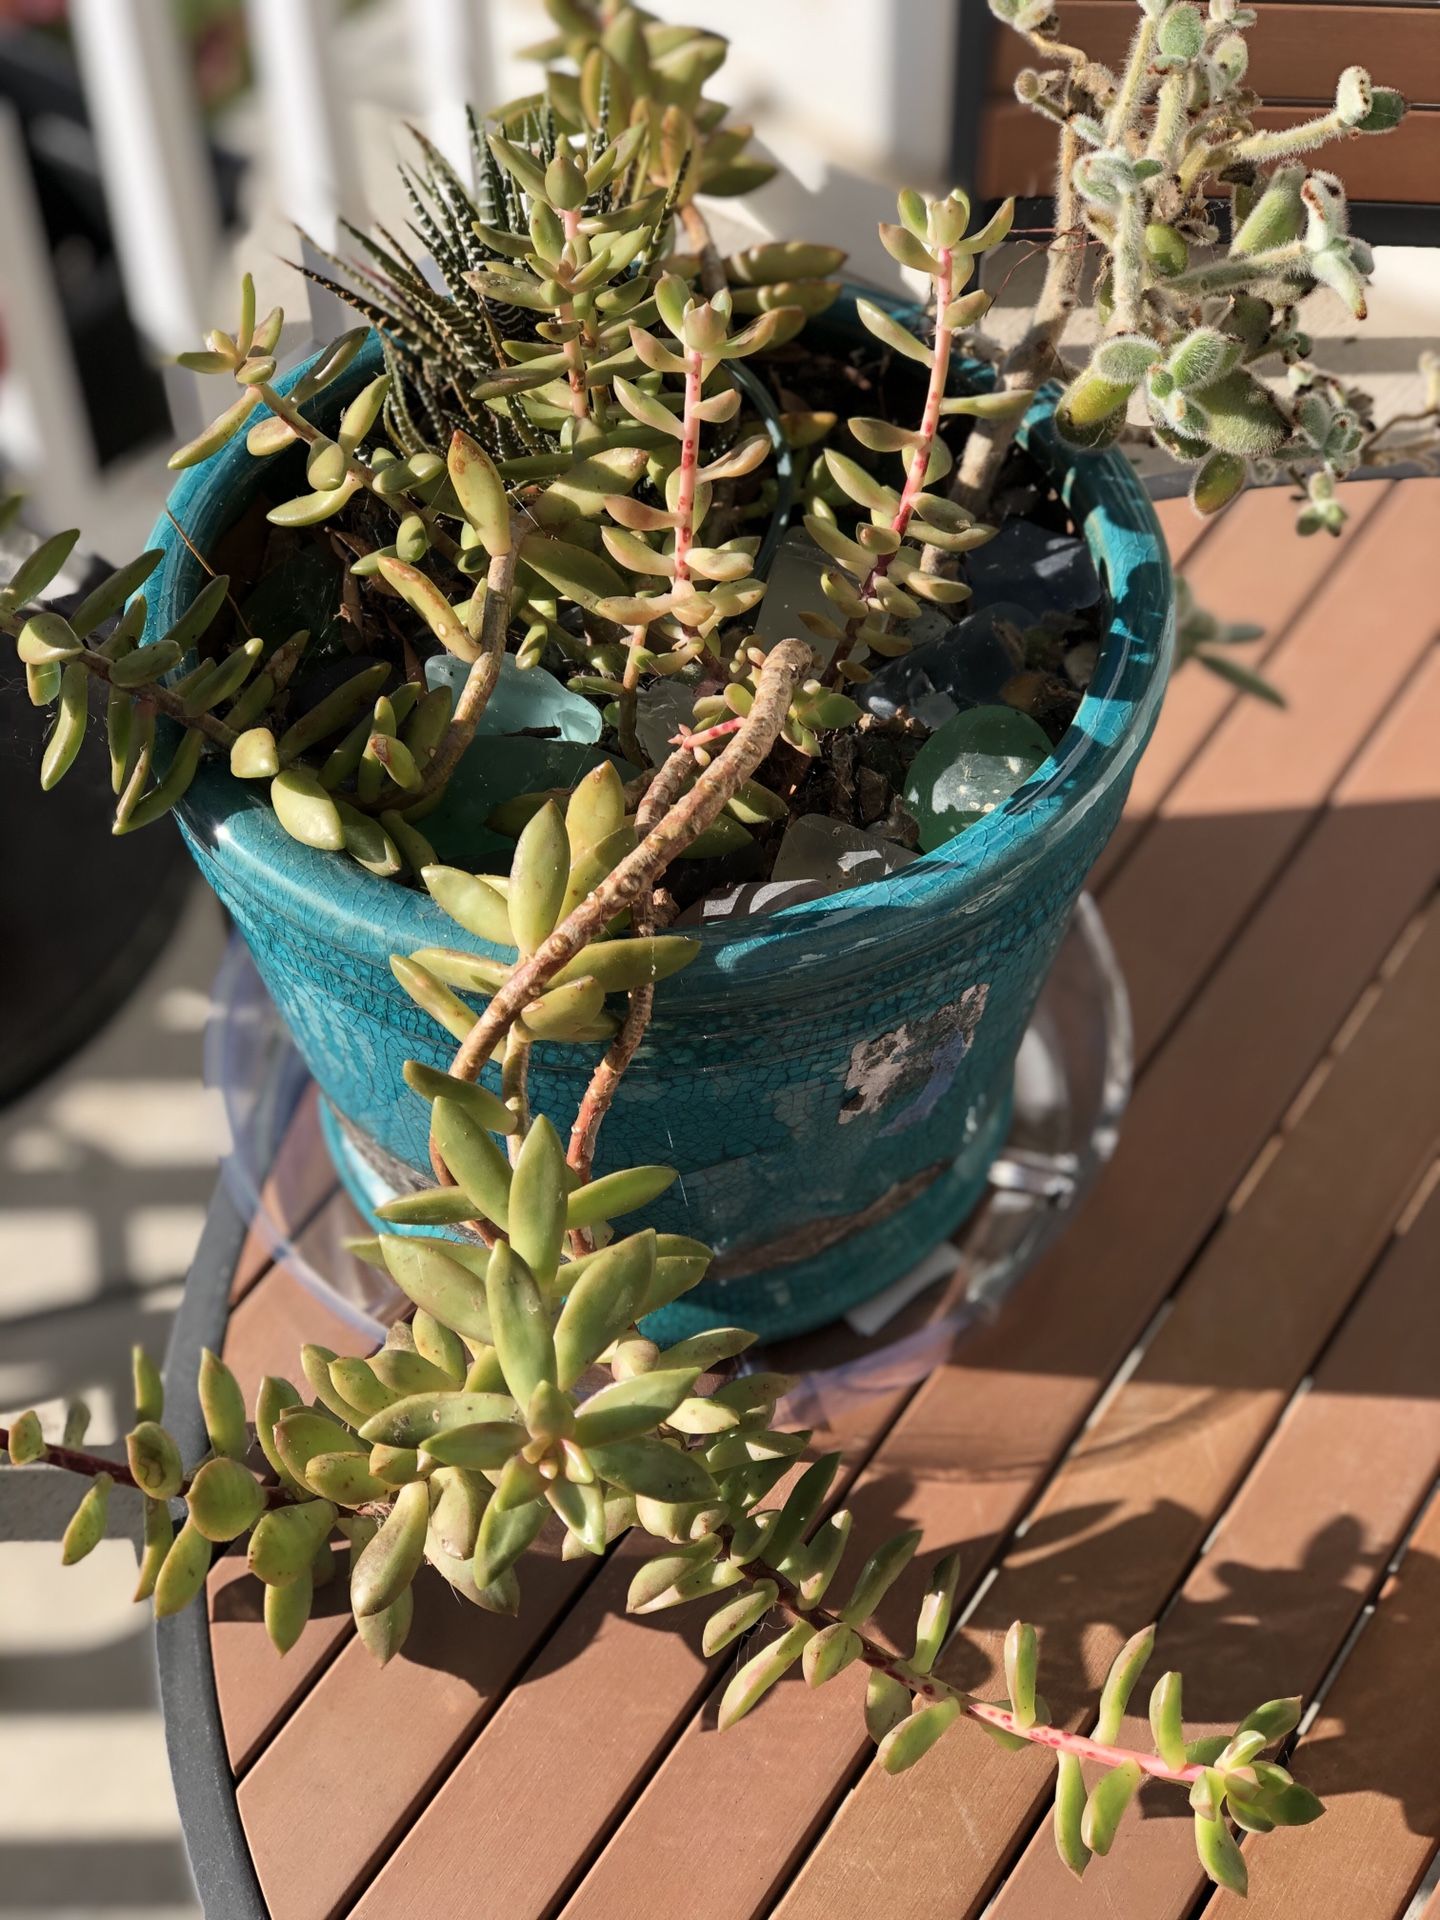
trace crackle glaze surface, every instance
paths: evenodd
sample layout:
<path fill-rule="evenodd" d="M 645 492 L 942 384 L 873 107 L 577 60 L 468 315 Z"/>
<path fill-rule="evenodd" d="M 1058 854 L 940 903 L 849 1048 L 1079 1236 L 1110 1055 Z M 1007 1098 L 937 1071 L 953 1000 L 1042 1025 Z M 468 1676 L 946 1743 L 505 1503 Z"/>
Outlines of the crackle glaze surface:
<path fill-rule="evenodd" d="M 719 1254 L 714 1277 L 663 1316 L 666 1339 L 722 1318 L 775 1338 L 831 1319 L 915 1265 L 972 1207 L 1005 1131 L 1014 1056 L 1086 873 L 1111 833 L 1157 710 L 1174 646 L 1170 569 L 1148 500 L 1119 456 L 1070 457 L 1055 445 L 1046 405 L 1036 405 L 1024 428 L 1031 449 L 1058 482 L 1106 582 L 1113 610 L 1096 677 L 1058 750 L 1004 806 L 952 842 L 885 880 L 755 921 L 704 928 L 699 958 L 657 992 L 655 1017 L 603 1130 L 598 1168 L 660 1160 L 679 1167 L 681 1180 L 636 1222 L 703 1237 Z M 387 957 L 428 944 L 470 944 L 428 898 L 289 840 L 261 799 L 217 768 L 204 770 L 182 808 L 182 828 L 199 867 L 234 917 L 320 1088 L 349 1122 L 411 1167 L 426 1168 L 426 1107 L 403 1089 L 399 1068 L 408 1056 L 445 1066 L 452 1046 L 397 988 Z M 202 551 L 253 497 L 258 467 L 235 442 L 177 486 L 170 508 Z M 537 1046 L 532 1096 L 565 1133 L 599 1050 Z M 160 632 L 198 582 L 196 566 L 167 521 L 153 537 L 168 552 L 152 583 L 152 629 Z M 981 385 L 989 373 L 970 364 L 959 377 Z"/>

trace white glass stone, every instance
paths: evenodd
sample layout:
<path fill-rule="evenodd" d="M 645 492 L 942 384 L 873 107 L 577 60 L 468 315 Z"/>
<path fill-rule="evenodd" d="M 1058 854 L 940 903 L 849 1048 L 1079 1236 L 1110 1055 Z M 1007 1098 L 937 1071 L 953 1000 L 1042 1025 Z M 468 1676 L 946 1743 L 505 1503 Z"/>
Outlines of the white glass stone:
<path fill-rule="evenodd" d="M 791 823 L 783 836 L 772 873 L 772 881 L 820 882 L 827 891 L 836 891 L 874 881 L 911 864 L 918 855 L 873 831 L 854 827 L 820 814 L 807 814 Z"/>

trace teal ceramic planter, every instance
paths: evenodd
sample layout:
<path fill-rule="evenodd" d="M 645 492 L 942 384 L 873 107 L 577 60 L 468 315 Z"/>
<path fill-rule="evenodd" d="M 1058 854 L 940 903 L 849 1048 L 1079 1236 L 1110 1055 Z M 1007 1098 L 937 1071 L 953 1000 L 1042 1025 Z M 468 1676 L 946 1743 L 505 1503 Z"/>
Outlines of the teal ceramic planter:
<path fill-rule="evenodd" d="M 659 990 L 653 1022 L 602 1132 L 598 1169 L 654 1160 L 678 1166 L 682 1178 L 637 1223 L 698 1235 L 718 1251 L 713 1278 L 658 1317 L 664 1339 L 721 1321 L 776 1337 L 818 1326 L 897 1278 L 926 1255 L 973 1207 L 1006 1128 L 1014 1055 L 1086 874 L 1113 829 L 1160 702 L 1173 648 L 1172 575 L 1144 490 L 1120 456 L 1075 457 L 1056 446 L 1045 406 L 1036 406 L 1024 427 L 1031 449 L 1070 505 L 1108 590 L 1112 615 L 1094 681 L 1056 752 L 1001 809 L 891 878 L 754 921 L 704 927 L 698 959 Z M 464 940 L 428 898 L 289 840 L 257 795 L 215 767 L 199 776 L 182 810 L 182 827 L 197 864 L 237 922 L 268 988 L 339 1122 L 342 1171 L 361 1198 L 396 1168 L 426 1169 L 426 1110 L 400 1083 L 407 1056 L 444 1066 L 452 1049 L 393 982 L 389 954 Z M 258 467 L 237 443 L 178 484 L 170 510 L 205 551 L 255 495 Z M 566 1132 L 599 1050 L 537 1046 L 531 1079 L 536 1103 Z M 198 583 L 196 565 L 166 521 L 153 536 L 167 556 L 152 581 L 152 622 L 158 632 Z"/>

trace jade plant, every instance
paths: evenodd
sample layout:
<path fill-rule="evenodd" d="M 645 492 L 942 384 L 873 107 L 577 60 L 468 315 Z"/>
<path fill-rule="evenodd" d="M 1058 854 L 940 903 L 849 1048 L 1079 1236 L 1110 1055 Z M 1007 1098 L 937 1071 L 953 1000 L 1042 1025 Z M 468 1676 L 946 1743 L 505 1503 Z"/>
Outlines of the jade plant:
<path fill-rule="evenodd" d="M 743 1656 L 720 1708 L 728 1727 L 797 1663 L 812 1687 L 866 1666 L 865 1722 L 886 1770 L 903 1772 L 962 1719 L 1004 1744 L 1056 1750 L 1055 1841 L 1074 1872 L 1105 1851 L 1146 1775 L 1187 1791 L 1206 1873 L 1243 1892 L 1246 1862 L 1232 1834 L 1313 1820 L 1320 1802 L 1265 1753 L 1297 1728 L 1299 1701 L 1266 1702 L 1229 1735 L 1186 1739 L 1177 1673 L 1152 1690 L 1150 1747 L 1121 1747 L 1121 1720 L 1155 1637 L 1148 1628 L 1121 1651 L 1088 1734 L 1053 1724 L 1037 1687 L 1037 1632 L 1018 1621 L 1005 1642 L 1006 1697 L 980 1700 L 942 1678 L 960 1567 L 952 1554 L 932 1567 L 910 1645 L 885 1638 L 872 1616 L 920 1546 L 901 1533 L 831 1593 L 849 1540 L 834 1454 L 803 1464 L 810 1435 L 775 1427 L 784 1378 L 739 1367 L 752 1336 L 723 1326 L 661 1349 L 644 1322 L 703 1278 L 710 1250 L 690 1237 L 613 1228 L 677 1177 L 663 1166 L 593 1175 L 598 1130 L 648 1025 L 657 987 L 697 950 L 673 921 L 673 862 L 725 858 L 773 836 L 839 738 L 880 730 L 865 687 L 970 597 L 965 565 L 1003 517 L 1015 432 L 1058 377 L 1057 428 L 1077 451 L 1146 438 L 1193 467 L 1196 508 L 1220 511 L 1257 467 L 1292 466 L 1305 491 L 1300 531 L 1340 530 L 1342 475 L 1395 456 L 1355 397 L 1310 364 L 1298 304 L 1323 289 L 1363 316 L 1369 251 L 1347 231 L 1343 187 L 1300 157 L 1334 135 L 1384 132 L 1403 103 L 1352 67 L 1329 114 L 1279 133 L 1257 130 L 1236 0 L 1142 0 L 1128 63 L 1116 74 L 1064 42 L 1044 0 L 990 0 L 1040 57 L 1017 88 L 1059 127 L 1056 235 L 1031 324 L 1007 355 L 985 342 L 979 268 L 1011 228 L 1010 202 L 976 225 L 965 193 L 902 193 L 882 243 L 925 290 L 912 312 L 859 299 L 886 404 L 842 413 L 798 386 L 797 342 L 839 292 L 840 249 L 788 239 L 722 252 L 701 201 L 761 185 L 771 170 L 705 89 L 725 43 L 622 5 L 553 0 L 544 85 L 475 126 L 470 181 L 424 142 L 406 177 L 411 233 L 353 234 L 357 255 L 322 272 L 363 321 L 290 377 L 279 370 L 283 314 L 260 315 L 247 277 L 234 330 L 214 332 L 183 364 L 235 390 L 214 422 L 170 463 L 199 468 L 239 436 L 272 478 L 268 526 L 322 555 L 338 587 L 340 635 L 253 632 L 238 589 L 196 549 L 209 579 L 163 634 L 147 635 L 148 552 L 63 610 L 42 603 L 78 536 L 44 541 L 0 594 L 33 702 L 56 716 L 41 767 L 48 788 L 74 763 L 99 696 L 121 833 L 163 817 L 209 761 L 262 792 L 295 840 L 428 892 L 457 928 L 457 944 L 392 957 L 398 983 L 457 1045 L 448 1071 L 409 1062 L 409 1092 L 429 1104 L 434 1185 L 383 1206 L 381 1233 L 358 1246 L 411 1304 L 368 1360 L 304 1347 L 296 1381 L 266 1378 L 251 1412 L 224 1362 L 207 1353 L 198 1380 L 210 1451 L 188 1465 L 164 1425 L 160 1379 L 142 1354 L 124 1462 L 83 1451 L 83 1409 L 49 1442 L 31 1411 L 0 1433 L 11 1460 L 70 1468 L 90 1481 L 63 1541 L 67 1563 L 95 1547 L 117 1483 L 145 1501 L 140 1597 L 167 1617 L 201 1593 L 216 1549 L 244 1540 L 276 1648 L 293 1647 L 343 1536 L 358 1633 L 382 1661 L 403 1646 L 423 1563 L 483 1611 L 514 1611 L 525 1551 L 558 1525 L 566 1556 L 600 1555 L 630 1529 L 656 1542 L 629 1591 L 636 1612 L 706 1603 L 708 1654 L 778 1625 Z M 471 756 L 502 680 L 558 673 L 613 753 L 569 791 L 515 794 L 490 819 L 515 845 L 503 872 L 438 862 L 424 827 Z M 815 556 L 820 602 L 763 636 L 765 530 L 794 502 Z M 601 1047 L 566 1141 L 528 1100 L 534 1043 Z M 1015 633 L 1015 672 L 997 712 L 1041 744 L 1000 758 L 1027 771 L 1051 744 L 1030 703 L 1056 635 Z M 1185 603 L 1183 648 L 1243 686 L 1265 689 L 1222 650 L 1244 636 Z M 1083 369 L 1063 357 L 1064 324 L 1093 297 L 1102 339 Z M 669 687 L 689 714 L 647 752 L 646 712 Z M 895 729 L 913 748 L 927 728 L 903 713 Z M 463 935 L 515 954 L 509 963 L 475 953 Z M 381 370 L 356 370 L 373 329 Z M 1434 390 L 1416 427 L 1440 426 Z"/>

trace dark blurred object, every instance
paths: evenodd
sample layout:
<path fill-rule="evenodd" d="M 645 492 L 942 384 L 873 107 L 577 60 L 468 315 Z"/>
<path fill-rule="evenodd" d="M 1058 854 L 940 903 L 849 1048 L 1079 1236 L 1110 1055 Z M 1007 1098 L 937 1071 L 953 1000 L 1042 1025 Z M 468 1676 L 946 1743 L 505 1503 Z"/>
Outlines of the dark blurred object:
<path fill-rule="evenodd" d="M 56 11 L 47 0 L 0 0 L 0 95 L 19 115 L 49 245 L 69 340 L 93 430 L 97 458 L 102 465 L 141 444 L 168 435 L 171 427 L 163 384 L 128 316 L 96 152 L 75 67 L 63 38 L 12 24 Z M 212 145 L 210 149 L 222 217 L 227 227 L 236 221 L 242 162 Z"/>
<path fill-rule="evenodd" d="M 92 725 L 74 769 L 52 793 L 41 792 L 38 768 L 49 723 L 27 700 L 24 676 L 11 654 L 0 673 L 0 806 L 7 866 L 0 916 L 0 1107 L 10 1102 L 75 1052 L 123 1006 L 170 936 L 195 873 L 171 822 L 115 840 L 109 831 L 113 806 L 103 726 Z M 76 597 L 109 570 L 93 560 L 83 568 Z"/>

